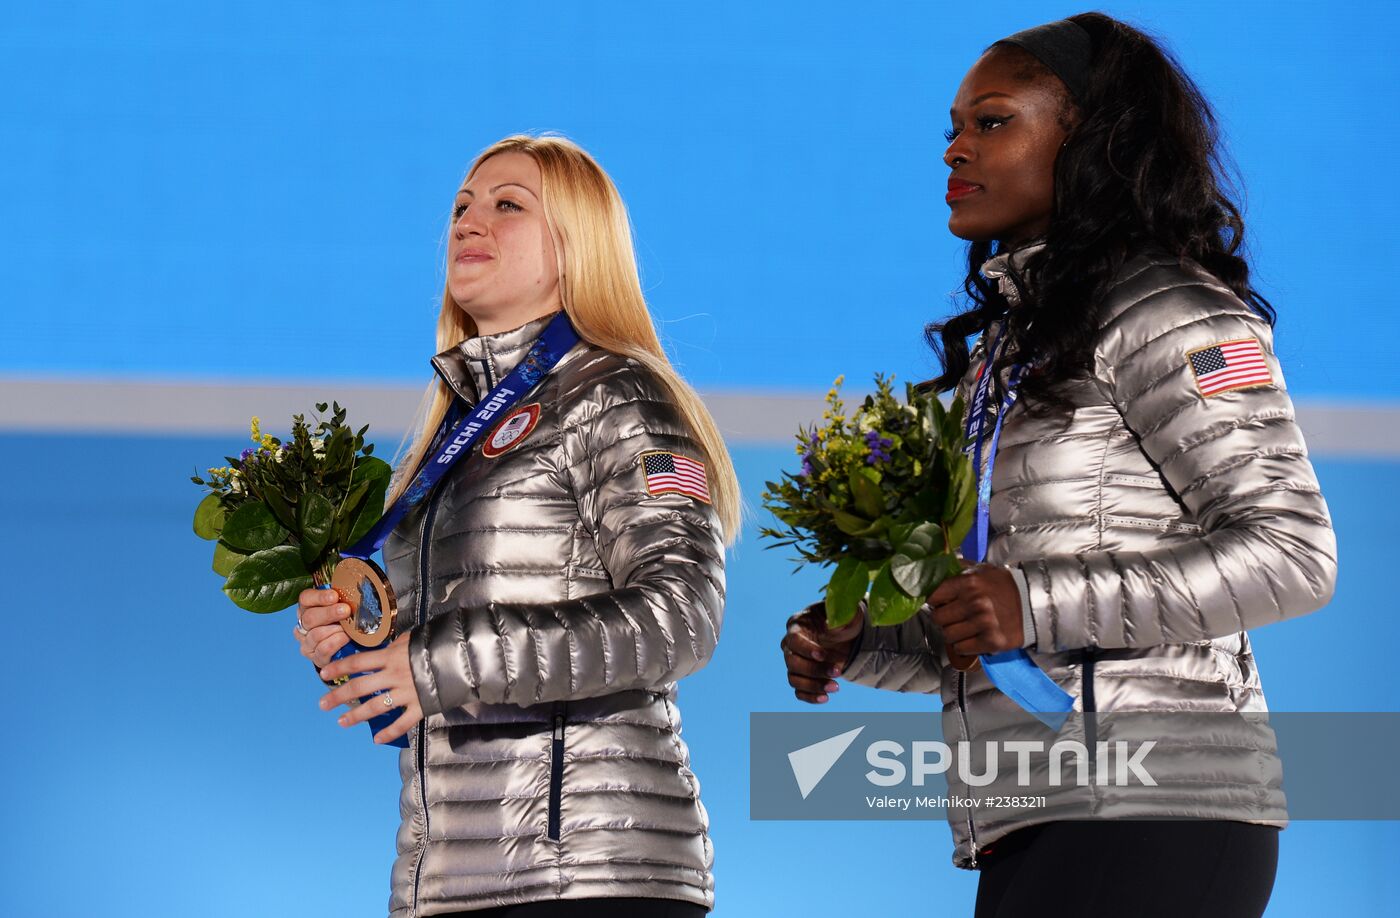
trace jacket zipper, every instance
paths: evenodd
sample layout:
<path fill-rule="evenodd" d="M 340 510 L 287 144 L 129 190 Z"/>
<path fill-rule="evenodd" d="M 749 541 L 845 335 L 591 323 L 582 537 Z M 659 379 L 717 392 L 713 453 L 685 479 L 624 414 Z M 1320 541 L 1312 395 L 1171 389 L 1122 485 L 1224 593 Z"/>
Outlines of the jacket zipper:
<path fill-rule="evenodd" d="M 1094 693 L 1094 675 L 1095 649 L 1085 648 L 1081 654 L 1082 664 L 1081 705 L 1085 723 L 1085 739 L 1088 752 L 1091 775 L 1091 783 L 1097 779 L 1097 759 L 1096 742 L 1097 738 L 1096 715 L 1096 703 Z"/>
<path fill-rule="evenodd" d="M 971 737 L 968 724 L 965 687 L 966 683 L 966 672 L 958 671 L 957 698 L 959 715 L 964 739 L 968 742 L 969 755 L 971 751 Z M 971 864 L 972 869 L 977 869 L 978 863 L 978 846 L 972 814 L 971 806 L 968 806 L 966 819 L 970 842 Z"/>
<path fill-rule="evenodd" d="M 548 804 L 548 818 L 547 835 L 550 840 L 559 841 L 561 833 L 561 805 L 564 762 L 564 735 L 567 705 L 563 704 L 554 713 L 551 749 L 551 771 Z"/>
<path fill-rule="evenodd" d="M 426 852 L 429 834 L 428 811 L 426 796 L 426 758 L 425 749 L 427 733 L 424 720 L 417 725 L 418 740 L 417 747 L 417 769 L 419 784 L 419 802 L 424 824 L 423 831 L 423 841 L 416 860 L 414 870 L 412 914 L 416 915 L 422 862 Z M 420 624 L 425 620 L 425 597 L 429 588 L 429 547 L 428 537 L 436 510 L 438 493 L 436 489 L 429 496 L 420 533 L 420 571 L 416 620 Z"/>

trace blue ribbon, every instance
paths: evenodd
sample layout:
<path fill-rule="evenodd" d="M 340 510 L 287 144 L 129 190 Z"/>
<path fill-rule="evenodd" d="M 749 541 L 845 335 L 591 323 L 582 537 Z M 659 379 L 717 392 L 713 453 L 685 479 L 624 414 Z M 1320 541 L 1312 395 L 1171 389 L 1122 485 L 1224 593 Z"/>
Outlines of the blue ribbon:
<path fill-rule="evenodd" d="M 441 441 L 433 456 L 422 464 L 413 479 L 395 503 L 371 529 L 354 545 L 342 552 L 342 556 L 367 559 L 381 548 L 388 536 L 406 514 L 426 497 L 456 461 L 470 452 L 473 444 L 487 428 L 531 390 L 580 339 L 565 313 L 560 312 L 549 323 L 523 359 L 472 411 L 459 421 Z"/>
<path fill-rule="evenodd" d="M 580 339 L 565 313 L 560 312 L 546 327 L 522 360 L 473 410 L 454 423 L 455 409 L 449 417 L 450 430 L 440 441 L 432 456 L 425 460 L 399 498 L 358 542 L 341 553 L 343 557 L 368 559 L 381 548 L 391 532 L 409 511 L 424 500 L 451 467 L 461 458 L 470 453 L 476 440 L 527 393 L 532 390 Z M 393 709 L 368 720 L 373 734 L 395 722 L 401 709 Z M 333 655 L 332 659 L 341 659 L 370 648 L 362 648 L 352 642 Z M 407 749 L 407 737 L 401 737 L 388 744 Z M 359 699 L 363 704 L 382 692 Z"/>
<path fill-rule="evenodd" d="M 988 548 L 992 475 L 1004 419 L 1015 403 L 1024 365 L 1013 365 L 1008 376 L 1005 395 L 989 439 L 986 435 L 986 416 L 996 370 L 995 365 L 1005 326 L 1003 325 L 987 352 L 967 417 L 966 431 L 973 453 L 974 472 L 978 475 L 977 506 L 974 525 L 961 547 L 964 558 L 977 562 L 985 560 Z M 1051 729 L 1059 732 L 1072 708 L 1074 700 L 1041 670 L 1024 650 L 1019 648 L 992 654 L 984 654 L 979 658 L 989 678 L 997 688 Z M 984 441 L 986 445 L 986 469 L 982 469 Z"/>

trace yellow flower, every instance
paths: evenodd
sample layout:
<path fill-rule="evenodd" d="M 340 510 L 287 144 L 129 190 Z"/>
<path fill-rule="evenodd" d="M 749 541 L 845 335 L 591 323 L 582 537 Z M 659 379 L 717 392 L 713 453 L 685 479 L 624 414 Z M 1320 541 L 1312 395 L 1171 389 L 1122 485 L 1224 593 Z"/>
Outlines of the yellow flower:
<path fill-rule="evenodd" d="M 253 415 L 250 426 L 251 440 L 258 443 L 262 437 L 260 430 L 260 425 L 259 418 Z"/>

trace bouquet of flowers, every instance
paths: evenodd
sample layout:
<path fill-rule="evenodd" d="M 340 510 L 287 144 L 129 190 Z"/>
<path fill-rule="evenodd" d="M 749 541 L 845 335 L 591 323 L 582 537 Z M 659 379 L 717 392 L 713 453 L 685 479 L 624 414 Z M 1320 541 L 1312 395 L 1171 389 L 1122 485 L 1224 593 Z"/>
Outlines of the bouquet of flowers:
<path fill-rule="evenodd" d="M 823 424 L 799 430 L 797 451 L 802 469 L 766 486 L 763 505 L 783 524 L 781 528 L 764 528 L 760 534 L 775 541 L 770 547 L 793 545 L 804 562 L 836 565 L 824 595 L 828 623 L 835 628 L 850 622 L 867 593 L 871 620 L 880 625 L 896 624 L 912 617 L 938 583 L 961 569 L 957 551 L 971 527 L 976 507 L 975 473 L 964 451 L 963 404 L 959 398 L 946 410 L 936 396 L 906 384 L 904 402 L 895 397 L 891 378 L 876 375 L 876 389 L 848 418 L 839 393 L 841 377 L 827 395 Z"/>
<path fill-rule="evenodd" d="M 346 411 L 334 403 L 330 419 L 316 418 L 315 427 L 301 415 L 294 415 L 290 440 L 285 442 L 261 432 L 258 417 L 251 418 L 251 438 L 255 445 L 226 460 L 229 465 L 208 469 L 207 477 L 191 476 L 194 484 L 210 489 L 194 514 L 194 532 L 203 539 L 215 541 L 212 570 L 226 578 L 223 590 L 238 607 L 257 613 L 275 612 L 294 604 L 300 591 L 314 584 L 328 584 L 341 548 L 355 544 L 381 517 L 392 467 L 372 456 L 373 445 L 364 442 L 367 425 L 355 432 L 345 424 Z M 327 411 L 327 404 L 316 404 L 318 414 Z"/>

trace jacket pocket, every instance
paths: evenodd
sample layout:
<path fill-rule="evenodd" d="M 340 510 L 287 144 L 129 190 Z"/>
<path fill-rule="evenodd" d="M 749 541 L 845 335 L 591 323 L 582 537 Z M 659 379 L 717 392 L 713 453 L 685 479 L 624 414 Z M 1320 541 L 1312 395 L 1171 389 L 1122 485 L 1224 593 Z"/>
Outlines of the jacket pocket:
<path fill-rule="evenodd" d="M 547 835 L 549 839 L 556 841 L 560 839 L 562 785 L 564 765 L 565 739 L 565 727 L 566 721 L 565 710 L 561 707 L 555 711 L 553 719 L 553 729 L 551 743 L 551 766 L 548 804 Z"/>

